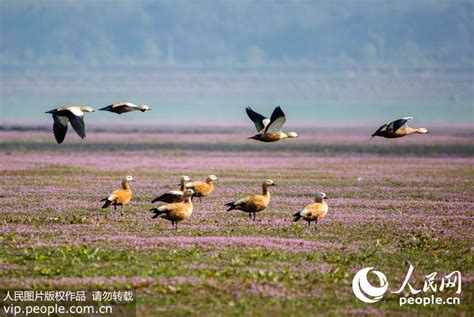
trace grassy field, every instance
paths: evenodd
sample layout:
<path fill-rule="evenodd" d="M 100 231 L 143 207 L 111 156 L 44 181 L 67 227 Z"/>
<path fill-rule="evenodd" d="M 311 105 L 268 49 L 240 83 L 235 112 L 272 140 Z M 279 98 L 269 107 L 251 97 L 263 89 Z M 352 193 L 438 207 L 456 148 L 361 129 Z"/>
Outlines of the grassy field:
<path fill-rule="evenodd" d="M 474 308 L 473 222 L 474 214 L 474 130 L 466 127 L 434 130 L 427 136 L 411 136 L 405 139 L 367 141 L 371 128 L 305 128 L 298 139 L 263 145 L 247 138 L 251 133 L 206 129 L 192 130 L 177 128 L 102 131 L 91 129 L 85 142 L 70 132 L 62 146 L 55 144 L 52 133 L 45 131 L 0 131 L 1 184 L 0 241 L 0 289 L 132 289 L 137 291 L 137 316 L 175 316 L 190 315 L 211 316 L 234 315 L 314 316 L 319 315 L 437 315 L 470 316 Z M 371 266 L 387 275 L 390 290 L 398 289 L 408 271 L 408 262 L 415 268 L 410 284 L 422 289 L 425 275 L 437 271 L 440 277 L 458 269 L 463 275 L 461 305 L 399 306 L 399 296 L 408 296 L 407 290 L 401 295 L 388 293 L 377 304 L 366 304 L 356 299 L 351 288 L 352 278 L 358 270 Z M 180 175 L 189 175 L 195 180 L 203 180 L 209 174 L 216 174 L 220 180 L 211 196 L 195 203 L 192 218 L 180 224 L 176 232 L 167 221 L 151 219 L 151 201 L 156 195 L 177 187 Z M 270 207 L 257 215 L 257 222 L 250 222 L 244 212 L 225 212 L 224 204 L 236 198 L 259 192 L 265 178 L 272 178 L 278 186 L 272 188 Z M 293 223 L 291 215 L 312 201 L 316 191 L 324 191 L 328 195 L 329 213 L 316 230 L 301 223 Z M 120 179 L 129 173 L 137 180 L 132 185 L 134 197 L 124 216 L 112 210 L 102 210 L 99 200 L 120 186 Z M 438 293 L 443 299 L 453 292 Z"/>

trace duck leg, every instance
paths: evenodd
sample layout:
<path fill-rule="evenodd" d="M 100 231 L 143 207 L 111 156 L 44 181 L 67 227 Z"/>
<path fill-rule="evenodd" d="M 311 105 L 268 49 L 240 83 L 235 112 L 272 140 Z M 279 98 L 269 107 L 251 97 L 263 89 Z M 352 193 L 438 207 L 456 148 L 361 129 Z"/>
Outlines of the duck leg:
<path fill-rule="evenodd" d="M 249 212 L 249 221 L 253 220 L 252 219 L 252 214 L 253 213 Z"/>
<path fill-rule="evenodd" d="M 257 220 L 256 219 L 256 212 L 254 212 L 253 215 L 253 221 Z"/>
<path fill-rule="evenodd" d="M 123 204 L 121 207 L 121 216 L 123 216 L 124 206 Z"/>
<path fill-rule="evenodd" d="M 318 223 L 318 219 L 316 217 L 315 224 L 315 230 L 318 230 L 318 226 L 317 225 Z"/>

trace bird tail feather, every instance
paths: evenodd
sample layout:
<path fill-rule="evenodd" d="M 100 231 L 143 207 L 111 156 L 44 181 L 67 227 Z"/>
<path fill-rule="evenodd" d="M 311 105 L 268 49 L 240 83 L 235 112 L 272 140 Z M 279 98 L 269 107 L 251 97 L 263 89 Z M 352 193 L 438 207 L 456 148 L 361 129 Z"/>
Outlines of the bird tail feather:
<path fill-rule="evenodd" d="M 104 206 L 103 204 L 102 208 L 108 208 L 111 204 L 113 202 L 107 199 L 109 198 L 105 198 L 101 200 L 102 201 L 100 202 L 105 201 Z"/>
<path fill-rule="evenodd" d="M 235 201 L 231 202 L 230 202 L 224 205 L 228 208 L 227 209 L 226 211 L 230 211 L 236 209 Z"/>
<path fill-rule="evenodd" d="M 292 220 L 295 222 L 299 221 L 302 217 L 300 213 L 301 212 L 296 212 L 298 213 L 293 214 L 294 219 Z"/>
<path fill-rule="evenodd" d="M 152 211 L 153 215 L 152 216 L 153 219 L 155 219 L 161 215 L 162 214 L 167 213 L 163 211 L 159 211 L 158 208 L 153 208 L 149 210 Z"/>

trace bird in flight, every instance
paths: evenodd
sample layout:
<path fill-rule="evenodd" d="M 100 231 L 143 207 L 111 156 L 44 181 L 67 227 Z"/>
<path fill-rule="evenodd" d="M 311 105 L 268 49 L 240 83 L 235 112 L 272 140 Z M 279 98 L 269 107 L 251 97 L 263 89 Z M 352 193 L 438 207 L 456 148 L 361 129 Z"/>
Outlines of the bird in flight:
<path fill-rule="evenodd" d="M 64 141 L 67 132 L 68 126 L 69 121 L 76 132 L 82 139 L 86 138 L 84 118 L 84 112 L 94 112 L 93 108 L 88 106 L 64 106 L 45 112 L 51 114 L 52 114 L 54 122 L 53 126 L 53 130 L 57 143 L 60 144 Z"/>
<path fill-rule="evenodd" d="M 281 131 L 283 126 L 286 121 L 286 117 L 281 108 L 277 106 L 269 119 L 258 113 L 254 111 L 249 107 L 246 108 L 246 112 L 249 117 L 254 123 L 258 133 L 248 139 L 253 139 L 264 142 L 275 142 L 283 139 L 290 138 L 295 138 L 298 136 L 296 132 L 289 132 L 285 133 Z"/>
<path fill-rule="evenodd" d="M 412 117 L 404 117 L 406 118 L 399 119 L 389 123 L 386 123 L 378 128 L 371 136 L 370 140 L 376 136 L 387 138 L 398 138 L 406 136 L 412 134 L 416 133 L 421 134 L 426 134 L 430 132 L 424 128 L 412 128 L 407 125 L 408 121 L 412 120 Z"/>
<path fill-rule="evenodd" d="M 135 111 L 139 110 L 142 112 L 149 111 L 151 110 L 148 105 L 137 105 L 133 103 L 129 102 L 118 102 L 103 108 L 99 109 L 101 111 L 107 111 L 119 114 Z"/>

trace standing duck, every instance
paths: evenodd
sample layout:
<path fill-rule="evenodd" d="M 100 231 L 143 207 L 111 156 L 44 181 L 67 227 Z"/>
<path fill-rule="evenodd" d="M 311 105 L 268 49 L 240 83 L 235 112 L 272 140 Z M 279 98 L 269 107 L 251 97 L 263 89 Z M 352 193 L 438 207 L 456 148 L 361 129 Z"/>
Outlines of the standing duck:
<path fill-rule="evenodd" d="M 119 114 L 135 111 L 139 110 L 142 112 L 149 111 L 151 110 L 148 105 L 137 105 L 133 103 L 129 102 L 118 102 L 103 108 L 99 109 L 101 111 L 107 111 Z"/>
<path fill-rule="evenodd" d="M 167 203 L 173 203 L 180 202 L 183 200 L 183 196 L 184 192 L 186 189 L 186 183 L 191 181 L 191 179 L 187 176 L 182 176 L 180 180 L 180 190 L 173 191 L 169 191 L 159 196 L 152 200 L 152 203 L 159 201 Z"/>
<path fill-rule="evenodd" d="M 242 199 L 231 202 L 226 204 L 227 208 L 227 211 L 236 210 L 240 210 L 249 213 L 249 219 L 251 220 L 253 214 L 253 219 L 255 222 L 256 213 L 266 209 L 270 201 L 270 193 L 268 187 L 277 185 L 270 179 L 268 179 L 263 182 L 262 187 L 262 195 L 252 195 Z"/>
<path fill-rule="evenodd" d="M 412 128 L 407 125 L 408 121 L 412 120 L 412 117 L 407 117 L 405 118 L 399 119 L 389 123 L 383 125 L 376 131 L 371 135 L 371 139 L 376 136 L 387 138 L 397 138 L 405 136 L 416 133 L 425 134 L 429 133 L 428 129 L 422 128 Z"/>
<path fill-rule="evenodd" d="M 191 189 L 194 191 L 194 197 L 199 197 L 200 201 L 202 197 L 206 197 L 212 193 L 214 189 L 213 181 L 214 182 L 218 181 L 218 178 L 214 175 L 209 175 L 206 180 L 205 182 L 198 181 L 196 182 L 191 182 L 186 184 L 186 188 Z"/>
<path fill-rule="evenodd" d="M 69 121 L 76 132 L 82 139 L 86 138 L 84 118 L 84 112 L 94 112 L 93 108 L 88 106 L 63 106 L 46 112 L 46 113 L 52 114 L 54 122 L 53 126 L 53 130 L 55 138 L 58 144 L 61 144 L 64 140 L 67 132 L 68 126 Z"/>
<path fill-rule="evenodd" d="M 126 205 L 129 203 L 132 197 L 132 191 L 130 190 L 129 183 L 134 181 L 133 176 L 125 176 L 122 180 L 121 184 L 123 189 L 114 190 L 108 197 L 100 200 L 105 202 L 102 208 L 107 208 L 111 205 L 113 205 L 116 211 L 117 205 L 121 205 L 121 215 L 123 215 L 124 207 Z"/>
<path fill-rule="evenodd" d="M 317 224 L 319 220 L 325 217 L 328 211 L 328 206 L 324 200 L 324 199 L 328 199 L 327 198 L 326 194 L 322 192 L 317 192 L 314 203 L 309 204 L 303 209 L 299 211 L 293 215 L 294 219 L 292 220 L 295 222 L 299 221 L 301 218 L 307 222 L 309 227 L 313 220 L 316 224 L 317 229 Z"/>
<path fill-rule="evenodd" d="M 246 112 L 249 117 L 254 123 L 258 133 L 248 139 L 253 139 L 264 142 L 275 142 L 283 139 L 290 138 L 297 138 L 297 132 L 291 132 L 283 133 L 281 130 L 283 126 L 286 121 L 285 115 L 279 106 L 274 109 L 270 119 L 267 118 L 260 114 L 255 112 L 249 107 L 246 108 Z"/>
<path fill-rule="evenodd" d="M 166 219 L 171 221 L 173 228 L 177 229 L 177 223 L 191 217 L 193 210 L 193 205 L 191 199 L 195 191 L 188 189 L 184 191 L 183 197 L 184 201 L 182 202 L 163 205 L 159 207 L 150 209 L 155 214 L 151 217 L 154 219 L 158 217 Z"/>

